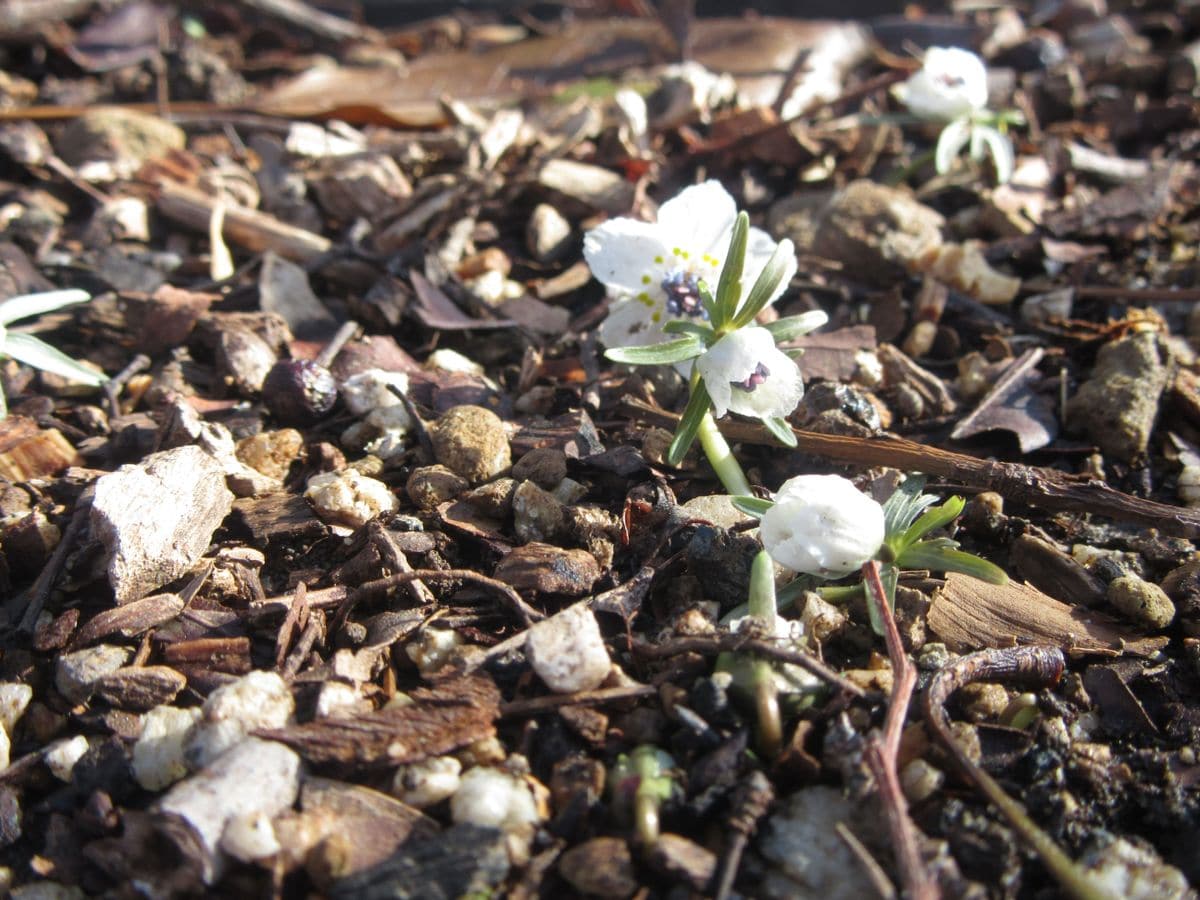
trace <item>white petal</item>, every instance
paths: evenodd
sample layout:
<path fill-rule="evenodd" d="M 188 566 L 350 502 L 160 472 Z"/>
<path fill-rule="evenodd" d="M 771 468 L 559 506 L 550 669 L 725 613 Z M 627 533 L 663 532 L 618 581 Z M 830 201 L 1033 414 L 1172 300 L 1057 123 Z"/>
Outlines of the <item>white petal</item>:
<path fill-rule="evenodd" d="M 968 117 L 962 117 L 951 122 L 942 129 L 937 143 L 935 155 L 935 169 L 940 174 L 945 174 L 950 171 L 956 158 L 971 138 L 972 125 Z"/>
<path fill-rule="evenodd" d="M 737 214 L 736 204 L 733 198 L 717 180 L 711 180 L 689 187 L 659 207 L 658 222 L 663 236 L 672 246 L 688 250 L 692 255 L 708 253 L 724 261 L 727 255 L 733 224 Z"/>
<path fill-rule="evenodd" d="M 980 125 L 977 129 L 980 138 L 990 152 L 996 172 L 997 183 L 1004 184 L 1011 178 L 1015 164 L 1014 150 L 1011 139 L 994 128 Z"/>
<path fill-rule="evenodd" d="M 659 342 L 668 339 L 662 328 L 667 320 L 663 299 L 652 300 L 650 305 L 635 297 L 613 301 L 608 315 L 598 328 L 598 335 L 601 342 L 607 348 L 638 346 Z"/>
<path fill-rule="evenodd" d="M 584 256 L 594 276 L 613 292 L 635 294 L 651 287 L 658 288 L 664 274 L 663 263 L 655 260 L 664 260 L 668 252 L 662 240 L 663 233 L 659 226 L 627 218 L 617 218 L 604 223 L 588 232 L 584 238 Z"/>
<path fill-rule="evenodd" d="M 764 328 L 748 327 L 737 330 L 723 337 L 695 361 L 695 367 L 699 372 L 712 399 L 715 413 L 718 418 L 724 415 L 730 407 L 733 392 L 732 383 L 743 381 L 754 372 L 759 362 L 771 352 L 777 352 L 772 336 Z"/>
<path fill-rule="evenodd" d="M 791 247 L 791 242 L 786 240 L 778 244 L 765 232 L 757 228 L 750 228 L 747 251 L 742 280 L 742 299 L 745 300 L 766 264 L 781 244 L 786 244 Z M 770 299 L 768 306 L 780 297 L 787 289 L 798 268 L 797 260 L 793 249 L 789 255 L 784 276 Z"/>
<path fill-rule="evenodd" d="M 918 117 L 937 120 L 950 120 L 985 108 L 988 100 L 986 67 L 981 59 L 973 53 L 959 48 L 943 48 L 933 47 L 926 52 L 921 69 L 910 77 L 904 85 L 894 90 L 894 94 Z"/>
<path fill-rule="evenodd" d="M 800 369 L 792 359 L 774 348 L 771 353 L 758 360 L 767 368 L 769 373 L 764 382 L 748 392 L 732 385 L 729 407 L 735 413 L 758 418 L 775 417 L 786 417 L 795 410 L 803 396 L 804 386 Z"/>
<path fill-rule="evenodd" d="M 51 291 L 15 296 L 0 302 L 0 325 L 6 325 L 10 323 L 91 299 L 91 295 L 82 290 L 69 289 Z"/>

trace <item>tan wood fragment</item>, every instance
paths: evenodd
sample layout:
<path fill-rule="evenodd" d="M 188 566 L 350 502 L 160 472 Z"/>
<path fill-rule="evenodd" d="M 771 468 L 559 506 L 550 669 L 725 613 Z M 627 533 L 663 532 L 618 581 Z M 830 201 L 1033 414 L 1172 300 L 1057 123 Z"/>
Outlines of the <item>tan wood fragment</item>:
<path fill-rule="evenodd" d="M 1125 653 L 1148 657 L 1168 643 L 1167 637 L 1145 637 L 1104 613 L 1062 603 L 1031 586 L 1012 581 L 1002 586 L 992 585 L 965 575 L 950 574 L 941 589 L 935 591 L 928 615 L 928 626 L 954 652 L 1028 644 L 1058 646 L 1068 653 L 1114 655 Z"/>

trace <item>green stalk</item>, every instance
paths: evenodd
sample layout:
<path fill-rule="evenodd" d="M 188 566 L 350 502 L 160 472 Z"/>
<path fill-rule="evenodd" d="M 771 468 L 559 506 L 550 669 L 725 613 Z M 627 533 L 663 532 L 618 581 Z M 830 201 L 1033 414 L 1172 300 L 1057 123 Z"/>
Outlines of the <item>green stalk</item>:
<path fill-rule="evenodd" d="M 728 494 L 736 496 L 752 495 L 751 486 L 727 442 L 719 430 L 710 410 L 704 413 L 699 425 L 698 434 L 700 443 L 711 465 Z"/>
<path fill-rule="evenodd" d="M 759 749 L 766 758 L 773 759 L 782 751 L 783 729 L 773 666 L 768 660 L 754 659 L 751 680 L 753 688 Z M 774 636 L 777 613 L 773 562 L 766 550 L 762 550 L 755 557 L 752 564 L 748 596 L 749 614 L 764 625 L 768 635 Z"/>

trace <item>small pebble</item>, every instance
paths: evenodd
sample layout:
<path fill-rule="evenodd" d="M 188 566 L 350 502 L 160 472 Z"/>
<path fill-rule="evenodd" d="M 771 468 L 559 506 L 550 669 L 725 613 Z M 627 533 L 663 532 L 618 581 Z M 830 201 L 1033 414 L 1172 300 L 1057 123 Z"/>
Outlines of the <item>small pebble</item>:
<path fill-rule="evenodd" d="M 0 773 L 7 769 L 11 761 L 11 740 L 7 731 L 0 729 Z"/>
<path fill-rule="evenodd" d="M 132 750 L 132 769 L 135 780 L 146 790 L 155 791 L 161 790 L 186 775 L 188 771 L 184 748 L 194 725 L 200 718 L 200 708 L 180 708 L 168 706 L 159 706 L 146 713 L 142 718 L 142 732 Z"/>
<path fill-rule="evenodd" d="M 554 496 L 531 481 L 520 482 L 513 495 L 512 502 L 515 535 L 523 542 L 540 541 L 547 541 L 554 536 L 562 529 L 564 516 L 562 505 Z"/>
<path fill-rule="evenodd" d="M 958 693 L 958 701 L 961 705 L 967 719 L 976 722 L 998 719 L 1008 706 L 1009 698 L 1007 690 L 1001 684 L 982 682 L 977 682 L 964 686 Z"/>
<path fill-rule="evenodd" d="M 316 718 L 352 718 L 370 709 L 370 704 L 354 686 L 338 681 L 326 681 L 321 686 L 314 712 Z"/>
<path fill-rule="evenodd" d="M 55 777 L 64 782 L 70 782 L 75 765 L 89 749 L 89 743 L 84 735 L 77 735 L 73 737 L 57 741 L 44 751 L 43 759 L 50 771 Z"/>
<path fill-rule="evenodd" d="M 455 823 L 464 823 L 510 830 L 537 824 L 540 820 L 533 795 L 524 779 L 490 767 L 474 767 L 462 776 L 459 787 L 451 799 L 451 814 Z"/>
<path fill-rule="evenodd" d="M 32 698 L 33 692 L 32 687 L 26 684 L 13 682 L 0 683 L 0 726 L 10 737 Z"/>
<path fill-rule="evenodd" d="M 478 376 L 482 377 L 485 372 L 484 367 L 455 350 L 446 348 L 433 351 L 425 361 L 426 367 L 446 372 Z"/>
<path fill-rule="evenodd" d="M 511 451 L 503 422 L 492 412 L 482 407 L 468 405 L 453 407 L 445 412 L 429 430 L 436 461 L 473 483 L 480 483 L 504 472 L 511 464 Z"/>
<path fill-rule="evenodd" d="M 318 515 L 327 523 L 356 529 L 379 515 L 395 511 L 400 504 L 385 483 L 362 475 L 353 469 L 346 469 L 341 471 L 313 476 L 308 480 L 304 496 L 313 506 Z"/>
<path fill-rule="evenodd" d="M 280 852 L 282 848 L 275 833 L 271 818 L 262 810 L 255 810 L 246 814 L 233 817 L 226 823 L 220 839 L 220 847 L 236 859 L 248 863 L 274 856 Z"/>
<path fill-rule="evenodd" d="M 452 630 L 429 627 L 422 630 L 416 639 L 406 645 L 405 652 L 423 675 L 429 675 L 437 671 L 450 661 L 456 649 L 462 646 L 464 642 L 457 632 Z"/>
<path fill-rule="evenodd" d="M 692 498 L 680 507 L 679 512 L 689 520 L 702 522 L 728 529 L 751 521 L 752 517 L 734 507 L 731 497 L 727 494 L 703 495 Z"/>
<path fill-rule="evenodd" d="M 188 741 L 185 752 L 189 763 L 193 769 L 203 768 L 225 751 L 244 740 L 250 732 L 261 729 L 280 728 L 287 724 L 294 711 L 294 702 L 288 686 L 277 673 L 263 671 L 253 671 L 235 681 L 214 690 L 203 704 L 201 718 Z"/>
<path fill-rule="evenodd" d="M 377 368 L 372 368 L 351 376 L 340 383 L 341 396 L 347 407 L 354 415 L 363 416 L 379 408 L 398 406 L 403 409 L 403 401 L 392 389 L 406 395 L 409 390 L 409 380 L 406 374 L 398 372 L 390 372 Z"/>
<path fill-rule="evenodd" d="M 601 574 L 596 558 L 586 551 L 561 548 L 541 542 L 531 542 L 509 552 L 496 567 L 494 577 L 510 585 L 518 591 L 579 597 L 589 593 Z"/>
<path fill-rule="evenodd" d="M 406 483 L 406 491 L 411 501 L 422 510 L 433 511 L 441 504 L 457 497 L 468 489 L 469 485 L 467 481 L 443 465 L 422 466 L 413 470 Z"/>
<path fill-rule="evenodd" d="M 1174 605 L 1163 589 L 1156 585 L 1133 576 L 1122 576 L 1110 582 L 1106 595 L 1107 602 L 1120 614 L 1141 626 L 1151 630 L 1160 630 L 1166 628 L 1174 619 L 1176 610 Z"/>
<path fill-rule="evenodd" d="M 572 693 L 594 689 L 604 681 L 611 669 L 611 661 L 593 612 L 585 607 L 576 605 L 531 626 L 525 646 L 531 666 L 550 689 L 558 693 Z"/>
<path fill-rule="evenodd" d="M 567 459 L 562 450 L 546 447 L 533 449 L 522 456 L 512 467 L 512 477 L 520 481 L 531 481 L 538 486 L 548 491 L 553 490 L 567 475 Z"/>
<path fill-rule="evenodd" d="M 465 500 L 479 513 L 499 519 L 505 519 L 512 513 L 512 501 L 518 482 L 512 478 L 502 477 L 493 480 L 472 490 L 465 496 Z"/>
<path fill-rule="evenodd" d="M 434 757 L 420 762 L 400 767 L 394 775 L 391 793 L 407 804 L 422 810 L 454 795 L 460 787 L 462 767 L 461 761 L 453 757 Z"/>
<path fill-rule="evenodd" d="M 60 656 L 56 667 L 55 686 L 63 696 L 75 703 L 85 702 L 92 694 L 95 682 L 104 675 L 114 672 L 126 663 L 130 651 L 126 648 L 103 644 Z"/>
<path fill-rule="evenodd" d="M 536 206 L 529 220 L 526 233 L 526 245 L 536 261 L 544 263 L 553 261 L 562 255 L 569 245 L 571 234 L 571 225 L 556 208 L 545 202 Z"/>
<path fill-rule="evenodd" d="M 557 864 L 558 872 L 571 886 L 584 895 L 612 900 L 623 900 L 633 895 L 638 888 L 639 880 L 634 869 L 632 855 L 626 841 L 616 837 L 596 837 L 568 849 L 560 856 Z"/>
<path fill-rule="evenodd" d="M 240 461 L 263 474 L 281 481 L 285 479 L 292 464 L 300 454 L 304 443 L 302 434 L 296 429 L 286 428 L 262 433 L 239 440 L 236 449 L 236 456 Z"/>
<path fill-rule="evenodd" d="M 930 797 L 940 789 L 945 781 L 945 774 L 921 758 L 917 758 L 908 763 L 900 773 L 900 782 L 905 795 L 910 802 L 918 803 Z"/>

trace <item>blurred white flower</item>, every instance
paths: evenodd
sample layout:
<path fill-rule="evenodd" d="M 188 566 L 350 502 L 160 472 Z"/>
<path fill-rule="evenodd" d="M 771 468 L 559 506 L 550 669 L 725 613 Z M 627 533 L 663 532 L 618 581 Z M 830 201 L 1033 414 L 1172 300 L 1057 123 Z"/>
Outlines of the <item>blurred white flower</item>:
<path fill-rule="evenodd" d="M 609 348 L 656 344 L 668 338 L 662 327 L 673 318 L 703 323 L 707 318 L 697 289 L 700 282 L 715 292 L 737 214 L 735 201 L 718 181 L 712 180 L 688 188 L 661 206 L 655 224 L 622 217 L 606 222 L 584 235 L 584 256 L 594 276 L 606 286 L 614 302 L 599 330 L 600 341 Z M 743 300 L 778 245 L 763 231 L 751 227 L 741 282 Z M 783 293 L 797 267 L 794 256 L 771 301 Z"/>
<path fill-rule="evenodd" d="M 1011 177 L 1015 164 L 1014 150 L 1010 138 L 991 125 L 977 122 L 968 117 L 963 117 L 947 124 L 940 133 L 935 153 L 935 168 L 940 175 L 950 171 L 954 160 L 969 143 L 969 157 L 978 162 L 982 162 L 986 156 L 991 156 L 996 173 L 997 182 L 1004 185 Z"/>
<path fill-rule="evenodd" d="M 795 571 L 827 578 L 841 577 L 856 570 L 877 553 L 885 538 L 885 520 L 881 505 L 860 491 L 847 479 L 833 475 L 805 475 L 786 480 L 776 495 L 774 505 L 761 516 L 760 534 L 764 547 L 775 561 Z"/>
<path fill-rule="evenodd" d="M 804 388 L 801 373 L 796 363 L 776 347 L 774 338 L 766 328 L 747 326 L 723 336 L 695 361 L 696 370 L 700 373 L 713 405 L 715 416 L 719 418 L 729 411 L 757 418 L 784 418 L 795 409 L 803 395 Z"/>
<path fill-rule="evenodd" d="M 984 63 L 975 53 L 959 48 L 932 47 L 926 51 L 922 67 L 907 80 L 893 89 L 894 94 L 916 116 L 927 119 L 948 121 L 983 110 L 988 102 L 987 72 Z"/>

